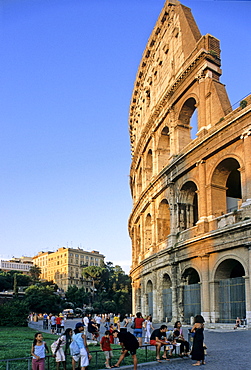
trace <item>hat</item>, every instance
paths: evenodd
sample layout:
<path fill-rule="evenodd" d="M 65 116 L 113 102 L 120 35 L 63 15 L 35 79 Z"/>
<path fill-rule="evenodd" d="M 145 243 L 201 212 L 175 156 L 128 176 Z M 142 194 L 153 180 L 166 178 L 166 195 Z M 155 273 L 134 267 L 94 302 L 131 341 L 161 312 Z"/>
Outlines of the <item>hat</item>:
<path fill-rule="evenodd" d="M 76 322 L 75 329 L 82 327 L 84 327 L 84 324 L 80 322 L 78 322 L 77 324 Z"/>

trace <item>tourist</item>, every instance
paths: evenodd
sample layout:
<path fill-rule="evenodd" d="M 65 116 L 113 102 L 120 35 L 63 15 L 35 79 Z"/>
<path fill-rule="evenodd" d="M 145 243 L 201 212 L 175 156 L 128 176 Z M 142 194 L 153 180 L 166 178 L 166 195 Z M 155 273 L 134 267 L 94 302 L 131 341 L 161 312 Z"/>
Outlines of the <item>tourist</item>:
<path fill-rule="evenodd" d="M 203 316 L 199 315 L 196 315 L 194 319 L 194 324 L 191 330 L 191 333 L 194 333 L 193 341 L 193 345 L 192 349 L 191 354 L 192 359 L 198 361 L 192 365 L 195 366 L 205 365 L 204 356 L 204 343 L 203 345 L 204 337 L 204 320 Z"/>
<path fill-rule="evenodd" d="M 155 329 L 152 333 L 150 339 L 150 345 L 154 345 L 156 348 L 156 361 L 161 362 L 160 357 L 160 350 L 163 345 L 164 347 L 164 353 L 162 357 L 164 360 L 168 360 L 167 357 L 166 345 L 169 343 L 166 338 L 167 326 L 165 325 L 160 325 L 162 326 L 158 329 Z"/>
<path fill-rule="evenodd" d="M 106 361 L 105 360 L 105 364 L 106 368 L 111 368 L 110 363 L 111 358 L 113 357 L 113 353 L 110 344 L 110 331 L 106 329 L 105 334 L 102 338 L 100 342 L 100 347 L 103 352 L 104 352 Z"/>
<path fill-rule="evenodd" d="M 92 357 L 89 353 L 88 347 L 87 346 L 86 337 L 83 332 L 84 332 L 84 328 L 83 323 L 80 322 L 76 324 L 73 336 L 72 337 L 73 341 L 78 345 L 80 353 L 72 356 L 72 369 L 75 370 L 76 368 L 76 364 L 80 361 L 81 370 L 85 370 L 89 364 L 89 361 Z"/>
<path fill-rule="evenodd" d="M 179 331 L 179 335 L 176 341 L 178 343 L 180 343 L 180 352 L 181 356 L 188 356 L 189 352 L 189 345 L 188 341 L 185 340 L 183 333 L 182 325 L 180 321 L 176 321 L 174 325 L 174 330 L 178 330 Z"/>
<path fill-rule="evenodd" d="M 72 336 L 73 332 L 71 328 L 68 328 L 53 344 L 52 342 L 51 349 L 53 354 L 53 358 L 54 356 L 56 360 L 56 369 L 59 370 L 60 366 L 60 363 L 62 363 L 63 367 L 64 370 L 66 370 L 66 360 L 65 353 L 63 349 L 67 342 L 67 339 Z"/>
<path fill-rule="evenodd" d="M 136 318 L 134 320 L 134 334 L 136 338 L 137 338 L 139 342 L 139 346 L 142 346 L 142 337 L 143 331 L 142 326 L 143 328 L 143 323 L 145 320 L 142 316 L 140 312 L 136 313 Z"/>
<path fill-rule="evenodd" d="M 31 348 L 32 362 L 32 370 L 45 370 L 45 361 L 46 351 L 47 353 L 49 352 L 48 348 L 46 344 L 43 340 L 43 336 L 41 332 L 37 332 L 34 337 L 33 343 Z"/>
<path fill-rule="evenodd" d="M 143 324 L 143 328 L 145 329 L 145 343 L 149 343 L 150 342 L 151 330 L 151 329 L 154 330 L 154 327 L 152 325 L 151 317 L 149 314 Z"/>
<path fill-rule="evenodd" d="M 111 368 L 118 368 L 123 360 L 124 358 L 128 356 L 128 351 L 131 355 L 133 360 L 134 367 L 134 370 L 136 370 L 138 361 L 137 360 L 136 352 L 139 346 L 139 344 L 137 340 L 134 335 L 129 332 L 125 331 L 126 332 L 118 332 L 118 330 L 114 330 L 113 333 L 114 338 L 118 338 L 119 342 L 122 347 L 122 353 L 119 358 L 118 362 Z"/>

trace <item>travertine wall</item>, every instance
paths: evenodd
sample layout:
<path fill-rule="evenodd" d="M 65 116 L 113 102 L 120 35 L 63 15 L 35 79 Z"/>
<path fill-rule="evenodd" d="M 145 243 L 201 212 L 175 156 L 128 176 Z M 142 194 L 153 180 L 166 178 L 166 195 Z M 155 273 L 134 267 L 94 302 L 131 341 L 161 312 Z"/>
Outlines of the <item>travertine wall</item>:
<path fill-rule="evenodd" d="M 130 131 L 132 158 L 130 177 L 133 206 L 129 221 L 129 231 L 132 241 L 132 252 L 133 310 L 148 314 L 150 310 L 155 320 L 187 320 L 189 314 L 202 313 L 208 322 L 227 321 L 231 319 L 223 317 L 221 297 L 226 281 L 240 280 L 245 293 L 239 293 L 243 306 L 239 310 L 251 320 L 250 294 L 251 190 L 251 96 L 245 99 L 245 106 L 232 111 L 224 85 L 220 83 L 221 69 L 219 40 L 210 35 L 201 36 L 190 10 L 176 1 L 166 3 L 149 40 L 137 73 L 130 109 Z M 234 307 L 238 309 L 234 301 L 228 315 L 235 315 Z M 191 288 L 198 289 L 194 294 Z"/>

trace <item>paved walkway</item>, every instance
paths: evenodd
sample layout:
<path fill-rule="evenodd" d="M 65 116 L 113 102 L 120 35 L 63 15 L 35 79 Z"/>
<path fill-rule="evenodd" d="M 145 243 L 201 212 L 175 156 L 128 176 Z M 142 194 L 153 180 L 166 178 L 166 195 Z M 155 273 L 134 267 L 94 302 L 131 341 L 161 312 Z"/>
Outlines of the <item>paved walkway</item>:
<path fill-rule="evenodd" d="M 251 330 L 245 330 L 241 329 L 233 330 L 215 329 L 217 330 L 209 329 L 205 329 L 205 342 L 208 348 L 208 354 L 206 357 L 206 364 L 202 369 L 209 370 L 251 370 Z M 170 361 L 163 361 L 162 363 L 150 362 L 152 363 L 139 364 L 138 368 L 146 370 L 185 370 L 194 368 L 198 368 L 191 365 L 195 362 L 188 358 L 182 359 L 174 359 Z M 66 320 L 66 327 L 75 327 L 75 323 L 79 321 L 77 318 L 72 320 Z M 29 324 L 29 326 L 40 331 L 42 328 L 42 322 Z M 131 366 L 120 367 L 124 370 L 134 368 Z M 159 327 L 161 324 L 154 324 L 154 327 Z M 184 329 L 185 337 L 187 332 L 186 326 Z"/>

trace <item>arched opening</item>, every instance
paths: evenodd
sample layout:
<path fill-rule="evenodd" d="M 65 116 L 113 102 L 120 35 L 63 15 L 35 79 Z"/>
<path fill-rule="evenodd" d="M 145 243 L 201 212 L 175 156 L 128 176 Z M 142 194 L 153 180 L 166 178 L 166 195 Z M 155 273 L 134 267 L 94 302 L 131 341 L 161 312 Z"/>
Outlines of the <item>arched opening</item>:
<path fill-rule="evenodd" d="M 169 129 L 166 125 L 161 132 L 161 133 L 158 144 L 157 151 L 158 171 L 159 172 L 165 167 L 166 167 L 168 163 L 168 159 L 170 154 L 170 142 Z"/>
<path fill-rule="evenodd" d="M 184 230 L 192 227 L 196 225 L 196 223 L 198 220 L 198 206 L 197 187 L 194 182 L 190 181 L 189 181 L 183 185 L 181 189 L 181 195 L 180 200 L 181 198 L 181 203 L 178 203 L 178 208 L 179 226 L 180 230 Z"/>
<path fill-rule="evenodd" d="M 139 170 L 137 182 L 137 196 L 139 197 L 142 192 L 142 168 L 139 169 Z"/>
<path fill-rule="evenodd" d="M 152 229 L 151 216 L 152 215 L 148 214 L 145 221 L 145 251 L 148 251 L 152 243 Z"/>
<path fill-rule="evenodd" d="M 141 286 L 139 286 L 139 287 L 136 291 L 136 295 L 135 293 L 136 297 L 135 297 L 136 299 L 136 312 L 141 312 L 141 306 L 142 308 L 141 301 Z"/>
<path fill-rule="evenodd" d="M 151 314 L 153 317 L 153 285 L 150 279 L 147 283 L 146 289 L 147 295 L 147 300 L 148 314 Z"/>
<path fill-rule="evenodd" d="M 195 114 L 196 108 L 196 100 L 193 98 L 188 98 L 183 105 L 179 114 L 178 121 L 179 119 L 178 127 L 180 135 L 179 134 L 180 140 L 180 147 L 183 147 L 187 145 L 191 140 L 192 139 L 196 137 L 196 134 L 198 130 L 198 126 L 197 111 Z"/>
<path fill-rule="evenodd" d="M 162 200 L 159 206 L 158 216 L 157 221 L 157 238 L 158 242 L 161 242 L 165 240 L 169 234 L 170 232 L 170 212 L 169 205 L 166 199 Z"/>
<path fill-rule="evenodd" d="M 212 178 L 212 210 L 213 214 L 217 217 L 221 215 L 238 209 L 238 205 L 241 201 L 242 196 L 241 191 L 241 181 L 239 169 L 240 165 L 236 159 L 232 158 L 228 158 L 220 162 L 214 171 Z"/>
<path fill-rule="evenodd" d="M 170 277 L 168 274 L 164 274 L 163 279 L 163 287 L 162 291 L 163 303 L 163 321 L 168 322 L 170 322 L 172 318 L 172 285 Z"/>
<path fill-rule="evenodd" d="M 150 148 L 149 150 L 146 157 L 146 181 L 148 186 L 148 182 L 149 183 L 153 173 L 152 170 L 153 172 L 153 166 L 152 151 Z"/>
<path fill-rule="evenodd" d="M 217 306 L 217 310 L 219 313 L 219 322 L 228 323 L 234 323 L 237 317 L 241 318 L 246 317 L 246 309 L 245 286 L 245 271 L 241 263 L 234 259 L 227 259 L 221 263 L 216 270 L 215 279 L 217 282 L 215 286 L 216 288 Z"/>
<path fill-rule="evenodd" d="M 194 316 L 198 314 L 201 314 L 201 303 L 200 282 L 200 278 L 198 273 L 195 269 L 191 268 L 187 268 L 182 276 L 183 284 L 184 282 L 183 297 L 184 316 L 184 320 L 186 323 L 190 323 L 190 320 L 191 316 Z"/>

